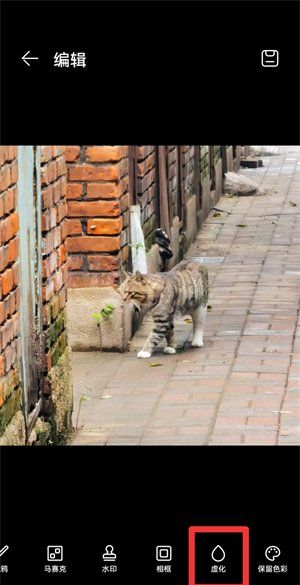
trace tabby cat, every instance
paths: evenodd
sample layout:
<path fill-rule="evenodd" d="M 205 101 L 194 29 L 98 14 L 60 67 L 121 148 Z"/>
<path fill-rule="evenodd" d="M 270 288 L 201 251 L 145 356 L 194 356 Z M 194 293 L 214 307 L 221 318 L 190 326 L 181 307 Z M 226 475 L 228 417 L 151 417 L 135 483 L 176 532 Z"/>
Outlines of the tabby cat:
<path fill-rule="evenodd" d="M 174 318 L 176 313 L 187 314 L 191 315 L 193 323 L 193 332 L 192 347 L 203 347 L 203 333 L 208 297 L 208 275 L 206 267 L 200 264 L 194 259 L 181 262 L 168 272 L 151 275 L 144 275 L 139 272 L 127 276 L 125 281 L 119 289 L 124 301 L 133 303 L 139 312 L 142 309 L 149 310 L 154 321 L 154 326 L 152 331 L 145 343 L 143 349 L 137 354 L 137 358 L 149 358 L 154 350 L 161 342 L 165 338 L 167 342 L 164 352 L 169 354 L 177 352 L 174 334 Z"/>

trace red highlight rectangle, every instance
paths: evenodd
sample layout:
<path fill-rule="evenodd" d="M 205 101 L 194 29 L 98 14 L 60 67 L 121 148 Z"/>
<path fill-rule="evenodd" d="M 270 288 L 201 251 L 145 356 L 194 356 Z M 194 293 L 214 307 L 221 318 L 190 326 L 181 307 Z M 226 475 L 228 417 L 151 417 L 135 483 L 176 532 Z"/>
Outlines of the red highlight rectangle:
<path fill-rule="evenodd" d="M 238 585 L 249 585 L 249 528 L 245 526 L 193 526 L 189 528 L 189 549 L 188 554 L 189 578 L 188 585 L 213 585 L 211 584 L 197 584 L 195 581 L 195 569 L 196 565 L 195 548 L 195 538 L 197 533 L 238 533 L 242 534 L 242 553 L 243 557 L 242 568 L 243 581 Z M 225 585 L 234 585 L 229 583 Z"/>

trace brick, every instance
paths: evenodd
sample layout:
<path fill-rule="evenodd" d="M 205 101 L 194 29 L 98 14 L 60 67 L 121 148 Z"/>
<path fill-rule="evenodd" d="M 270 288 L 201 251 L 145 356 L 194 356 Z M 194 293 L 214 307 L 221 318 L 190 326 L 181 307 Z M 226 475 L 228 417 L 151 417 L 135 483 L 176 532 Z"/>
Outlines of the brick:
<path fill-rule="evenodd" d="M 83 194 L 83 184 L 81 183 L 75 183 L 71 184 L 69 183 L 67 187 L 67 199 L 69 200 L 76 199 L 80 198 Z"/>
<path fill-rule="evenodd" d="M 80 146 L 67 146 L 65 152 L 65 160 L 68 162 L 73 162 L 77 160 L 80 154 Z"/>
<path fill-rule="evenodd" d="M 50 161 L 47 166 L 47 170 L 48 182 L 52 183 L 52 182 L 56 181 L 57 177 L 57 169 L 56 162 L 54 161 Z"/>
<path fill-rule="evenodd" d="M 47 163 L 52 157 L 52 147 L 50 146 L 42 146 L 41 149 L 41 162 L 43 163 Z"/>
<path fill-rule="evenodd" d="M 60 177 L 66 173 L 67 171 L 67 169 L 65 161 L 64 156 L 62 156 L 58 158 L 57 157 L 56 162 L 57 176 Z"/>
<path fill-rule="evenodd" d="M 1 328 L 1 347 L 3 351 L 6 347 L 12 340 L 14 336 L 14 330 L 13 323 L 12 319 L 8 319 Z"/>
<path fill-rule="evenodd" d="M 20 320 L 18 312 L 17 314 L 12 315 L 13 332 L 13 336 L 16 337 L 20 334 Z"/>
<path fill-rule="evenodd" d="M 19 263 L 18 261 L 14 263 L 12 267 L 13 273 L 13 282 L 14 286 L 17 286 L 20 282 L 20 268 Z"/>
<path fill-rule="evenodd" d="M 3 376 L 5 373 L 5 363 L 3 355 L 1 355 L 0 358 L 0 376 Z"/>
<path fill-rule="evenodd" d="M 61 234 L 61 230 L 60 225 L 53 230 L 53 247 L 55 248 L 59 246 L 61 244 L 62 240 Z"/>
<path fill-rule="evenodd" d="M 87 225 L 87 234 L 100 235 L 112 235 L 119 234 L 122 230 L 123 225 L 123 221 L 120 217 L 116 219 L 94 219 L 88 220 Z"/>
<path fill-rule="evenodd" d="M 43 301 L 48 301 L 53 297 L 54 293 L 54 285 L 53 281 L 49 280 L 42 286 L 42 295 Z"/>
<path fill-rule="evenodd" d="M 10 217 L 12 227 L 12 231 L 13 237 L 18 232 L 19 228 L 19 217 L 17 212 L 14 212 Z"/>
<path fill-rule="evenodd" d="M 67 260 L 68 270 L 80 270 L 82 267 L 83 269 L 84 261 L 84 256 L 80 255 L 76 256 L 71 256 L 69 255 Z M 88 269 L 92 270 L 91 268 Z"/>
<path fill-rule="evenodd" d="M 91 162 L 111 162 L 118 161 L 124 156 L 125 152 L 125 147 L 117 146 L 88 146 L 86 152 L 87 160 Z"/>
<path fill-rule="evenodd" d="M 17 157 L 18 152 L 18 148 L 15 146 L 7 146 L 6 149 L 6 159 L 7 161 L 11 161 Z"/>
<path fill-rule="evenodd" d="M 100 166 L 86 165 L 75 165 L 69 167 L 69 181 L 95 181 L 99 180 L 106 181 L 113 181 L 118 179 L 119 177 L 118 165 L 102 165 Z"/>
<path fill-rule="evenodd" d="M 15 305 L 15 294 L 13 290 L 10 294 L 8 294 L 4 301 L 5 307 L 5 311 L 8 316 L 11 316 L 15 311 L 16 306 Z"/>
<path fill-rule="evenodd" d="M 7 265 L 8 251 L 8 245 L 4 247 L 1 247 L 0 250 L 0 272 L 2 272 L 6 266 Z M 7 253 L 5 249 L 5 248 L 7 248 Z"/>
<path fill-rule="evenodd" d="M 0 166 L 2 167 L 5 162 L 6 158 L 5 146 L 0 146 Z"/>
<path fill-rule="evenodd" d="M 121 212 L 123 212 L 129 208 L 130 202 L 130 197 L 129 193 L 127 193 L 122 196 L 120 203 Z"/>
<path fill-rule="evenodd" d="M 49 186 L 43 189 L 42 190 L 42 199 L 43 209 L 45 209 L 50 208 L 53 202 L 53 187 L 51 186 Z"/>
<path fill-rule="evenodd" d="M 120 197 L 120 188 L 119 184 L 111 182 L 112 183 L 87 183 L 87 193 L 86 197 L 89 199 L 112 199 Z"/>
<path fill-rule="evenodd" d="M 70 201 L 68 207 L 68 217 L 86 217 L 108 216 L 117 217 L 120 213 L 120 207 L 118 201 L 102 201 L 88 202 L 84 201 L 80 202 L 76 202 Z"/>
<path fill-rule="evenodd" d="M 60 309 L 64 308 L 66 303 L 67 297 L 67 291 L 66 286 L 63 286 L 61 290 L 58 292 L 59 302 Z"/>
<path fill-rule="evenodd" d="M 56 207 L 52 207 L 49 211 L 49 217 L 50 229 L 53 229 L 55 226 L 56 228 L 57 220 L 57 209 Z"/>
<path fill-rule="evenodd" d="M 48 167 L 47 165 L 43 165 L 42 167 L 41 165 L 41 186 L 43 187 L 48 185 L 49 184 L 48 171 Z"/>
<path fill-rule="evenodd" d="M 57 206 L 57 220 L 59 224 L 65 216 L 66 217 L 68 209 L 67 206 L 66 202 L 63 200 L 64 201 L 60 201 Z"/>
<path fill-rule="evenodd" d="M 8 254 L 7 263 L 9 264 L 16 260 L 19 254 L 19 241 L 18 237 L 16 237 L 9 241 L 8 246 Z"/>
<path fill-rule="evenodd" d="M 79 237 L 75 236 L 67 239 L 66 244 L 66 248 L 68 252 L 112 252 L 120 250 L 120 237 L 98 236 L 85 236 Z"/>
<path fill-rule="evenodd" d="M 53 246 L 54 238 L 54 232 L 53 230 L 49 232 L 48 232 L 45 237 L 42 238 L 42 253 L 46 255 L 49 255 L 53 249 L 54 245 Z"/>
<path fill-rule="evenodd" d="M 0 302 L 0 324 L 1 324 L 5 321 L 6 317 L 6 313 L 5 306 L 4 302 Z"/>
<path fill-rule="evenodd" d="M 51 320 L 51 308 L 49 304 L 47 304 L 43 306 L 42 311 L 42 318 L 43 326 L 50 324 Z"/>
<path fill-rule="evenodd" d="M 53 250 L 50 254 L 49 259 L 49 267 L 50 273 L 53 273 L 56 269 L 58 265 L 58 255 L 57 250 Z"/>
<path fill-rule="evenodd" d="M 129 256 L 129 246 L 127 245 L 122 248 L 122 258 L 123 262 L 126 262 L 128 260 Z"/>
<path fill-rule="evenodd" d="M 0 200 L 0 217 L 3 217 L 4 215 L 4 199 L 5 195 L 7 192 L 7 191 L 2 194 L 1 193 Z"/>
<path fill-rule="evenodd" d="M 81 235 L 82 233 L 82 228 L 81 221 L 78 219 L 67 219 L 67 231 L 68 235 Z"/>
<path fill-rule="evenodd" d="M 10 188 L 12 189 L 8 189 L 4 194 L 4 210 L 5 214 L 7 214 L 14 209 L 15 205 L 15 193 L 16 189 L 14 188 Z M 1 210 L 0 208 L 0 212 L 1 214 Z"/>
<path fill-rule="evenodd" d="M 16 310 L 18 310 L 20 306 L 20 289 L 21 288 L 17 287 L 14 292 L 15 296 L 15 304 Z"/>
<path fill-rule="evenodd" d="M 65 218 L 64 218 L 60 225 L 61 233 L 61 238 L 63 242 L 66 238 L 68 234 L 68 220 Z"/>
<path fill-rule="evenodd" d="M 12 215 L 4 219 L 1 224 L 2 236 L 4 243 L 8 242 L 13 236 L 14 235 L 13 230 L 13 228 Z"/>
<path fill-rule="evenodd" d="M 109 271 L 118 270 L 120 266 L 120 260 L 118 256 L 110 256 L 92 255 L 88 255 L 87 258 L 88 266 L 88 270 L 93 271 L 98 271 L 100 272 L 105 271 Z"/>
<path fill-rule="evenodd" d="M 63 185 L 61 177 L 59 180 L 54 183 L 53 188 L 53 199 L 54 203 L 58 203 L 63 196 L 62 189 Z"/>
<path fill-rule="evenodd" d="M 69 273 L 68 283 L 69 287 L 72 288 L 100 287 L 113 286 L 119 284 L 119 272 L 110 272 L 102 275 L 98 274 L 88 273 L 85 272 L 77 274 Z"/>
<path fill-rule="evenodd" d="M 48 256 L 47 258 L 46 258 L 42 260 L 42 278 L 46 279 L 50 277 L 51 273 L 50 266 L 50 261 Z"/>
<path fill-rule="evenodd" d="M 49 231 L 50 227 L 50 210 L 47 210 L 42 213 L 41 222 L 41 226 L 42 232 L 44 232 Z"/>
<path fill-rule="evenodd" d="M 64 154 L 66 146 L 52 146 L 52 157 L 57 157 L 63 154 Z"/>
<path fill-rule="evenodd" d="M 5 165 L 1 168 L 0 173 L 0 190 L 1 192 L 6 190 L 10 185 L 11 184 L 11 180 L 10 167 L 7 165 Z"/>
<path fill-rule="evenodd" d="M 66 197 L 67 191 L 67 173 L 60 178 L 62 193 L 62 197 Z"/>
<path fill-rule="evenodd" d="M 58 270 L 57 270 L 54 276 L 54 288 L 55 292 L 58 292 L 62 287 L 64 283 L 63 282 L 63 274 L 61 269 L 60 269 Z"/>
<path fill-rule="evenodd" d="M 59 266 L 65 262 L 66 260 L 66 252 L 65 245 L 63 244 L 61 244 L 57 251 L 58 260 L 58 264 Z"/>
<path fill-rule="evenodd" d="M 14 277 L 12 269 L 7 269 L 1 276 L 2 290 L 2 294 L 4 295 L 8 294 L 13 287 L 14 281 L 13 282 Z"/>
<path fill-rule="evenodd" d="M 60 310 L 60 303 L 59 296 L 57 295 L 55 295 L 52 299 L 50 303 L 51 309 L 51 317 L 53 321 L 58 315 Z"/>
<path fill-rule="evenodd" d="M 68 279 L 68 269 L 66 261 L 63 265 L 62 263 L 61 269 L 63 277 L 63 284 L 66 284 Z"/>
<path fill-rule="evenodd" d="M 4 354 L 5 364 L 5 372 L 8 372 L 11 368 L 16 358 L 16 346 L 13 342 L 12 344 L 8 345 L 5 350 L 3 356 Z"/>

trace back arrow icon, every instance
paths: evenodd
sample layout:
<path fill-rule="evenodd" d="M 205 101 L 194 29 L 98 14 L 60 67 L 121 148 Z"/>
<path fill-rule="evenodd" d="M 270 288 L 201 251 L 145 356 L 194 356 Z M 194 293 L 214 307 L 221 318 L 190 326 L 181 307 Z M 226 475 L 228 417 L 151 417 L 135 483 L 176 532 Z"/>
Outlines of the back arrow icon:
<path fill-rule="evenodd" d="M 29 66 L 30 66 L 30 62 L 29 64 L 28 60 L 36 60 L 40 59 L 37 57 L 30 57 L 28 56 L 30 52 L 30 50 L 28 51 L 23 55 L 22 60 Z"/>

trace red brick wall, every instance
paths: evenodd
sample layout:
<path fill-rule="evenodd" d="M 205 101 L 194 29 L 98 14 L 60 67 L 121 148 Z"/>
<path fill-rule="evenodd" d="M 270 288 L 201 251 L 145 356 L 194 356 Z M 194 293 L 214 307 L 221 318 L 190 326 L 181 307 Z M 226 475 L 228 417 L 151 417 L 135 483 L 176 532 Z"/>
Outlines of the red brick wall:
<path fill-rule="evenodd" d="M 67 189 L 67 182 L 65 158 L 65 146 L 41 146 L 41 176 L 42 198 L 42 286 L 43 318 L 43 329 L 45 340 L 45 355 L 43 388 L 45 412 L 49 407 L 48 398 L 51 390 L 51 386 L 46 374 L 56 365 L 59 358 L 65 350 L 67 343 L 65 307 L 67 296 L 67 256 L 65 242 L 67 235 L 67 203 L 66 199 Z"/>
<path fill-rule="evenodd" d="M 69 254 L 68 263 L 69 274 L 68 283 L 70 287 L 109 286 L 118 284 L 121 267 L 128 257 L 129 252 L 128 243 L 129 235 L 128 231 L 129 219 L 128 166 L 127 147 L 117 146 L 67 146 L 66 151 L 66 159 L 68 167 L 68 187 L 67 191 L 68 207 L 68 215 L 67 224 L 68 236 L 66 246 Z"/>
<path fill-rule="evenodd" d="M 16 213 L 18 168 L 17 163 L 17 147 L 11 146 L 0 146 L 0 153 L 0 435 L 15 414 L 21 407 L 21 393 L 18 360 L 20 353 L 19 324 L 19 305 L 20 301 L 19 280 L 19 268 L 18 251 L 19 247 L 18 234 L 19 224 L 18 213 Z"/>

